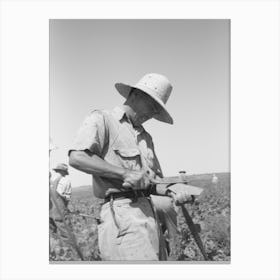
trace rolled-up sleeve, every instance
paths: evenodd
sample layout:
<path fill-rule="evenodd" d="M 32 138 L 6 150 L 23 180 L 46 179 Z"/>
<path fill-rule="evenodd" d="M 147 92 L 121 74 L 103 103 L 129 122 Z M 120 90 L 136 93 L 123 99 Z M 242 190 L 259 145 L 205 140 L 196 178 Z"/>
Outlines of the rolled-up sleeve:
<path fill-rule="evenodd" d="M 73 145 L 69 150 L 69 153 L 74 150 L 77 151 L 89 151 L 94 154 L 101 156 L 103 150 L 105 145 L 106 139 L 105 130 L 106 132 L 105 124 L 105 120 L 103 115 L 101 111 L 96 111 L 92 112 L 89 116 L 86 117 L 75 138 Z"/>

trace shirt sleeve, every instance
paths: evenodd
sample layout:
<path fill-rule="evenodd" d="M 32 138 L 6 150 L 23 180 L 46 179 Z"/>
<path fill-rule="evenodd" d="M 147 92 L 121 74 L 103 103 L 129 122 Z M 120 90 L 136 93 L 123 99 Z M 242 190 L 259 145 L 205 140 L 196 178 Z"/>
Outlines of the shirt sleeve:
<path fill-rule="evenodd" d="M 69 179 L 70 178 L 64 177 L 62 178 L 61 178 L 58 184 L 57 188 L 57 192 L 62 196 L 67 197 L 65 198 L 70 198 L 71 196 L 71 183 Z"/>
<path fill-rule="evenodd" d="M 86 117 L 75 138 L 74 143 L 68 154 L 74 150 L 83 151 L 87 150 L 94 154 L 101 156 L 103 150 L 106 143 L 106 136 L 105 131 L 106 133 L 105 121 L 104 117 L 101 111 L 96 111 L 92 112 L 89 116 Z"/>

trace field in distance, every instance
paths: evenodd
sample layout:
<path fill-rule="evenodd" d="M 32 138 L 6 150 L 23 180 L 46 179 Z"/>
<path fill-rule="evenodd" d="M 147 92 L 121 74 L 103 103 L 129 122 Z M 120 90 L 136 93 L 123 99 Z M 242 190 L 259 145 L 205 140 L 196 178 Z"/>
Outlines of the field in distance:
<path fill-rule="evenodd" d="M 230 261 L 230 173 L 215 173 L 218 179 L 217 182 L 213 182 L 213 173 L 209 174 L 187 175 L 188 183 L 194 186 L 202 187 L 204 190 L 200 196 L 193 203 L 188 205 L 188 211 L 197 227 L 200 231 L 200 235 L 209 258 L 213 261 Z M 71 218 L 74 229 L 74 232 L 77 237 L 79 246 L 81 249 L 86 260 L 91 261 L 100 261 L 98 246 L 97 229 L 97 223 L 102 202 L 104 201 L 93 196 L 92 186 L 82 186 L 73 188 L 73 193 L 69 208 L 72 213 Z M 181 212 L 181 208 L 177 208 L 178 214 L 178 228 L 177 245 L 171 248 L 171 253 L 168 260 L 181 261 L 202 261 L 204 260 L 194 241 L 189 229 Z M 50 260 L 60 261 L 69 260 L 78 260 L 67 252 L 67 248 L 61 248 L 57 239 L 53 238 L 52 243 L 52 248 L 50 256 Z"/>

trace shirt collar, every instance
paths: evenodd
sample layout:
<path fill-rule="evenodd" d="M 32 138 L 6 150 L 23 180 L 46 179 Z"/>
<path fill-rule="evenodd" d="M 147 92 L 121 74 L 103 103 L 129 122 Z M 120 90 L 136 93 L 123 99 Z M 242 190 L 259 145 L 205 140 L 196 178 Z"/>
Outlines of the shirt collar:
<path fill-rule="evenodd" d="M 131 123 L 126 115 L 126 114 L 123 108 L 122 108 L 118 106 L 113 109 L 113 114 L 119 121 L 124 120 L 130 123 Z M 133 128 L 139 131 L 140 133 L 144 131 L 144 127 L 142 125 L 138 127 Z"/>
<path fill-rule="evenodd" d="M 117 108 L 116 106 L 113 110 L 113 115 L 120 121 L 125 117 L 126 119 L 126 115 L 125 112 L 122 108 L 117 106 Z"/>

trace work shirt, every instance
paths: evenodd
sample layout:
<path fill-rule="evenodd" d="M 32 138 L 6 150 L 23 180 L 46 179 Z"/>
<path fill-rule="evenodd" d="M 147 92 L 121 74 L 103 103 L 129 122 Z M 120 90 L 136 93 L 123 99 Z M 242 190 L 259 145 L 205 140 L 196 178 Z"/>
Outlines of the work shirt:
<path fill-rule="evenodd" d="M 134 127 L 127 117 L 123 109 L 116 106 L 113 110 L 97 110 L 92 112 L 84 121 L 76 136 L 73 147 L 69 152 L 74 150 L 79 151 L 88 151 L 92 154 L 95 154 L 109 163 L 113 165 L 127 169 L 139 171 L 144 169 L 153 179 L 157 176 L 162 177 L 162 172 L 157 158 L 154 151 L 154 145 L 151 137 L 142 126 Z M 115 189 L 122 190 L 122 181 L 118 179 L 106 178 L 99 176 L 93 175 L 93 190 L 96 197 L 104 198 L 106 190 L 111 189 Z"/>
<path fill-rule="evenodd" d="M 67 200 L 69 200 L 71 199 L 72 189 L 70 180 L 68 176 L 63 176 L 59 181 L 57 186 L 56 191 L 63 197 Z M 52 185 L 60 174 L 54 174 L 54 175 L 51 180 Z"/>

